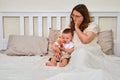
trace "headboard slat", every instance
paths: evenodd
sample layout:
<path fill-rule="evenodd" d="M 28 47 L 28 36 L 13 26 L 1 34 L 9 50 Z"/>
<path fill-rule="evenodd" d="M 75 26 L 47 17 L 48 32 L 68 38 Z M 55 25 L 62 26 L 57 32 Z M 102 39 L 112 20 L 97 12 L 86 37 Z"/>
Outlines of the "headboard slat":
<path fill-rule="evenodd" d="M 48 36 L 49 32 L 49 29 L 52 28 L 51 18 L 53 18 L 51 16 L 47 16 L 47 31 L 46 32 Z"/>
<path fill-rule="evenodd" d="M 68 26 L 70 21 L 70 16 L 66 16 L 66 23 L 67 25 L 65 26 Z"/>
<path fill-rule="evenodd" d="M 57 25 L 56 29 L 59 30 L 61 29 L 61 24 L 60 26 L 61 20 L 61 16 L 57 16 L 56 25 Z"/>
<path fill-rule="evenodd" d="M 25 34 L 24 31 L 24 16 L 20 16 L 20 35 L 24 35 Z"/>
<path fill-rule="evenodd" d="M 42 16 L 38 16 L 38 36 L 42 36 Z"/>
<path fill-rule="evenodd" d="M 94 21 L 98 26 L 99 22 L 99 17 L 97 16 L 93 17 L 96 19 Z"/>
<path fill-rule="evenodd" d="M 29 28 L 28 26 L 29 30 L 29 35 L 33 35 L 33 16 L 29 16 Z"/>

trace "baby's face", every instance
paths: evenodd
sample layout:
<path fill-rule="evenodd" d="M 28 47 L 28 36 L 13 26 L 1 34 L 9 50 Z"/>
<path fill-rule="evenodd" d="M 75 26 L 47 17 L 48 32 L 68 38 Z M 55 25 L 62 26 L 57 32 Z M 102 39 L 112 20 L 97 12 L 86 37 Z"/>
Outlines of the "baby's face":
<path fill-rule="evenodd" d="M 62 36 L 64 43 L 68 43 L 71 42 L 73 37 L 72 37 L 71 33 L 63 33 Z"/>

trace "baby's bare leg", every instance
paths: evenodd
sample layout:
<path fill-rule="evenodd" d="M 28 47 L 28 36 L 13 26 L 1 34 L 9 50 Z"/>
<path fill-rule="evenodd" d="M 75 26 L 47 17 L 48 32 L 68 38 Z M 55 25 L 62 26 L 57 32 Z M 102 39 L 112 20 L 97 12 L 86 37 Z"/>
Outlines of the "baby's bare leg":
<path fill-rule="evenodd" d="M 67 58 L 65 58 L 61 60 L 59 64 L 60 67 L 64 67 L 68 64 L 68 60 L 70 59 Z"/>
<path fill-rule="evenodd" d="M 56 59 L 57 61 L 56 57 L 52 57 L 50 61 L 48 62 L 46 62 L 46 66 L 56 66 L 57 64 L 57 62 Z"/>

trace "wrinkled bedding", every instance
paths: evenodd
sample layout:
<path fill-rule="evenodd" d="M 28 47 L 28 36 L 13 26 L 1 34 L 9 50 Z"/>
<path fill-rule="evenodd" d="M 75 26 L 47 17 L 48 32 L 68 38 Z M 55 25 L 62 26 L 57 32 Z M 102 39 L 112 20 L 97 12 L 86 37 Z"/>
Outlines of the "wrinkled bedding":
<path fill-rule="evenodd" d="M 0 54 L 0 80 L 66 80 L 64 79 L 71 80 L 119 80 L 117 76 L 111 76 L 111 74 L 107 74 L 109 73 L 105 71 L 100 69 L 87 68 L 82 66 L 78 71 L 78 69 L 74 69 L 70 66 L 69 65 L 65 67 L 62 68 L 57 66 L 58 67 L 51 67 L 45 66 L 45 62 L 49 59 L 49 56 L 39 57 L 41 56 L 9 56 L 4 54 Z M 120 60 L 119 58 L 118 60 Z M 117 73 L 116 71 L 115 73 Z"/>
<path fill-rule="evenodd" d="M 49 56 L 42 57 L 38 56 L 8 56 L 4 54 L 0 54 L 0 80 L 44 80 L 48 78 L 54 76 L 52 75 L 57 75 L 58 73 L 66 71 L 67 69 L 56 67 L 49 67 L 45 66 L 44 62 L 45 64 L 45 60 L 46 61 L 48 60 Z"/>

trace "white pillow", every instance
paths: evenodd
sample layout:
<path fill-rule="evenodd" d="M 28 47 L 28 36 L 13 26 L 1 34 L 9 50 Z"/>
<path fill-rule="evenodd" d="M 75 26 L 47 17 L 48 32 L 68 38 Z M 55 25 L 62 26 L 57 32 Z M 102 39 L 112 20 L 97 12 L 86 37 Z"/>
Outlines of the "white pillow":
<path fill-rule="evenodd" d="M 15 35 L 10 35 L 9 38 L 7 49 L 4 53 L 6 53 L 8 55 L 14 55 L 12 56 L 16 55 L 20 55 L 18 56 L 26 55 L 24 56 L 29 55 L 44 55 L 42 54 L 47 53 L 47 50 L 48 42 L 47 38 L 35 36 L 29 36 Z"/>
<path fill-rule="evenodd" d="M 48 38 L 49 42 L 48 49 L 48 54 L 52 56 L 54 52 L 51 47 L 52 47 L 53 42 L 55 42 L 58 37 L 58 36 L 60 32 L 60 30 L 56 30 L 50 29 L 49 35 Z"/>
<path fill-rule="evenodd" d="M 112 30 L 107 30 L 105 31 L 99 32 L 98 37 L 98 43 L 101 47 L 104 53 L 108 55 L 114 54 L 113 53 L 113 39 Z"/>

